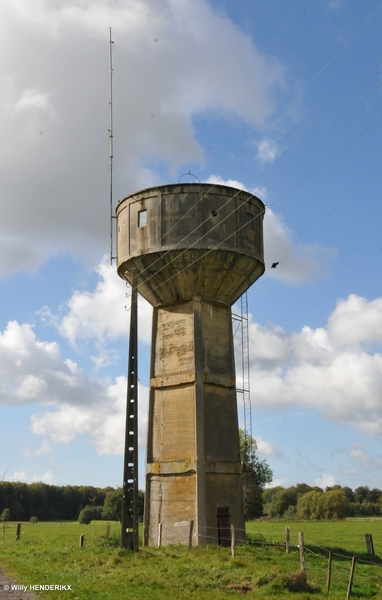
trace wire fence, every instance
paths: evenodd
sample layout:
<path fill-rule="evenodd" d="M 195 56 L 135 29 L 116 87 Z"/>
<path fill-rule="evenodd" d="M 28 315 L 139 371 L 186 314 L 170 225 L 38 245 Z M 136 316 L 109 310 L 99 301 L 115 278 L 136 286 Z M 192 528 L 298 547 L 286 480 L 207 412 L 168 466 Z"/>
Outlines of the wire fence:
<path fill-rule="evenodd" d="M 367 537 L 371 538 L 371 534 L 365 534 L 366 540 L 365 552 L 328 547 L 318 543 L 314 540 L 304 538 L 304 532 L 285 529 L 285 541 L 271 541 L 256 533 L 248 534 L 245 530 L 231 526 L 199 528 L 199 531 L 194 531 L 192 521 L 190 546 L 199 545 L 222 546 L 222 551 L 230 551 L 233 559 L 240 556 L 249 549 L 253 554 L 254 561 L 256 561 L 256 552 L 268 551 L 268 557 L 272 558 L 272 553 L 276 564 L 282 552 L 288 554 L 288 565 L 290 569 L 290 576 L 297 577 L 299 584 L 312 591 L 324 590 L 328 593 L 334 591 L 348 600 L 351 596 L 364 597 L 376 596 L 382 586 L 382 559 L 374 555 L 368 555 L 369 547 Z M 290 543 L 291 538 L 298 543 Z"/>

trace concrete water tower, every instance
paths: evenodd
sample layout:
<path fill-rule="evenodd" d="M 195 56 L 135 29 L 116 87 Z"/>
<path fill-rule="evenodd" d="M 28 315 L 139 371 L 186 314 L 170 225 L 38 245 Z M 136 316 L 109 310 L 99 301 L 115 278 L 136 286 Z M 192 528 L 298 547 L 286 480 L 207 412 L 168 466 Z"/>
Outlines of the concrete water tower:
<path fill-rule="evenodd" d="M 161 544 L 188 544 L 192 533 L 192 544 L 221 543 L 230 525 L 235 525 L 237 538 L 244 537 L 244 516 L 238 426 L 231 306 L 264 272 L 263 241 L 263 227 L 264 203 L 250 193 L 222 185 L 177 183 L 143 190 L 128 196 L 119 203 L 116 210 L 117 226 L 118 274 L 130 283 L 135 269 L 139 293 L 154 306 L 153 320 L 147 454 L 144 544 L 158 545 L 158 531 Z"/>

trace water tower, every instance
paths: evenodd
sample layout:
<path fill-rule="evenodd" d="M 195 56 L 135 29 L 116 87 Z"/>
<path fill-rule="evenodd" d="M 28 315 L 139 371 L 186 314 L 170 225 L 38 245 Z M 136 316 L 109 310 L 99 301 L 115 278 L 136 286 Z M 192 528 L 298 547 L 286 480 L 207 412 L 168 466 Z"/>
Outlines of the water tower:
<path fill-rule="evenodd" d="M 147 454 L 144 545 L 168 544 L 192 544 L 222 543 L 231 524 L 235 526 L 237 538 L 244 537 L 244 516 L 238 426 L 231 306 L 264 272 L 263 241 L 263 223 L 264 203 L 250 193 L 222 185 L 180 183 L 145 189 L 120 200 L 116 210 L 117 223 L 118 274 L 130 283 L 135 269 L 139 293 L 154 306 L 153 320 Z"/>

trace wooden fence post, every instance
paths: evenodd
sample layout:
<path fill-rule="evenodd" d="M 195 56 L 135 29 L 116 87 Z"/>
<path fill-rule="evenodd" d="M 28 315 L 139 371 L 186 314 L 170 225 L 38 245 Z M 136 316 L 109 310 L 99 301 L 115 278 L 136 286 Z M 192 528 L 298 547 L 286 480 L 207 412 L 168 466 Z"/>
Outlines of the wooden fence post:
<path fill-rule="evenodd" d="M 81 534 L 79 540 L 79 547 L 82 548 L 84 544 L 84 534 Z"/>
<path fill-rule="evenodd" d="M 162 523 L 159 523 L 158 526 L 158 531 L 157 546 L 159 547 L 161 546 L 162 538 Z"/>
<path fill-rule="evenodd" d="M 327 583 L 327 593 L 329 593 L 330 592 L 331 578 L 332 557 L 332 551 L 329 551 L 328 564 Z"/>
<path fill-rule="evenodd" d="M 193 543 L 192 545 L 193 539 L 192 540 L 193 535 L 193 532 L 194 522 L 192 519 L 190 522 L 189 539 L 189 548 L 192 548 Z"/>
<path fill-rule="evenodd" d="M 235 525 L 231 524 L 231 555 L 233 559 L 235 556 L 235 531 L 234 526 Z"/>
<path fill-rule="evenodd" d="M 299 547 L 300 559 L 301 571 L 303 575 L 304 580 L 306 581 L 306 572 L 305 553 L 304 540 L 304 536 L 303 532 L 299 532 L 298 537 L 299 535 Z"/>
<path fill-rule="evenodd" d="M 287 525 L 285 528 L 285 537 L 286 553 L 289 553 L 290 551 L 290 529 Z"/>
<path fill-rule="evenodd" d="M 5 537 L 5 531 L 6 527 L 5 526 L 5 522 L 3 524 L 2 533 L 2 537 L 3 541 Z"/>
<path fill-rule="evenodd" d="M 351 568 L 349 581 L 347 593 L 346 600 L 349 600 L 351 595 L 353 581 L 355 568 L 356 557 L 354 556 L 353 555 Z"/>
<path fill-rule="evenodd" d="M 106 529 L 106 536 L 107 538 L 110 537 L 110 524 L 107 524 Z"/>
<path fill-rule="evenodd" d="M 373 543 L 372 534 L 365 534 L 366 544 L 367 549 L 367 553 L 372 556 L 374 556 L 374 548 Z"/>
<path fill-rule="evenodd" d="M 20 540 L 21 524 L 22 523 L 18 523 L 17 525 L 16 532 L 16 540 Z"/>

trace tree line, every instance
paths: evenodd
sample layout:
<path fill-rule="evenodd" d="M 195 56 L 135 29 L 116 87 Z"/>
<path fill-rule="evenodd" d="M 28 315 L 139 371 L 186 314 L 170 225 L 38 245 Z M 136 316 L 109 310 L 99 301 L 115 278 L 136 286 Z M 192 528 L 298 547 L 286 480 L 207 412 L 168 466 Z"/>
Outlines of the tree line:
<path fill-rule="evenodd" d="M 273 473 L 267 462 L 258 458 L 256 441 L 240 429 L 240 448 L 243 478 L 244 511 L 246 520 L 251 520 L 262 517 L 292 519 L 341 519 L 354 516 L 382 516 L 382 491 L 376 488 L 370 489 L 366 486 L 357 487 L 353 492 L 352 488 L 335 485 L 324 489 L 302 483 L 286 488 L 280 486 L 265 488 L 273 480 Z M 95 519 L 120 520 L 122 503 L 122 489 L 110 487 L 101 488 L 90 486 L 61 486 L 51 485 L 40 482 L 29 484 L 18 482 L 0 482 L 0 520 L 13 520 L 24 521 L 33 518 L 40 520 L 80 520 L 83 524 Z M 139 518 L 143 518 L 144 502 L 144 493 L 139 490 L 138 509 Z"/>
<path fill-rule="evenodd" d="M 324 489 L 316 486 L 312 487 L 303 483 L 286 488 L 280 486 L 264 489 L 262 493 L 263 509 L 264 515 L 273 518 L 312 520 L 331 519 L 343 519 L 347 517 L 359 517 L 382 516 L 382 490 L 375 488 L 371 489 L 367 486 L 359 486 L 353 490 L 349 487 L 337 485 L 329 486 Z"/>
<path fill-rule="evenodd" d="M 61 486 L 51 485 L 41 482 L 29 484 L 21 482 L 0 481 L 0 518 L 6 508 L 10 510 L 10 520 L 25 521 L 35 517 L 42 521 L 49 520 L 77 520 L 81 511 L 87 507 L 103 507 L 108 497 L 117 491 L 112 487 L 101 488 L 90 486 Z"/>

